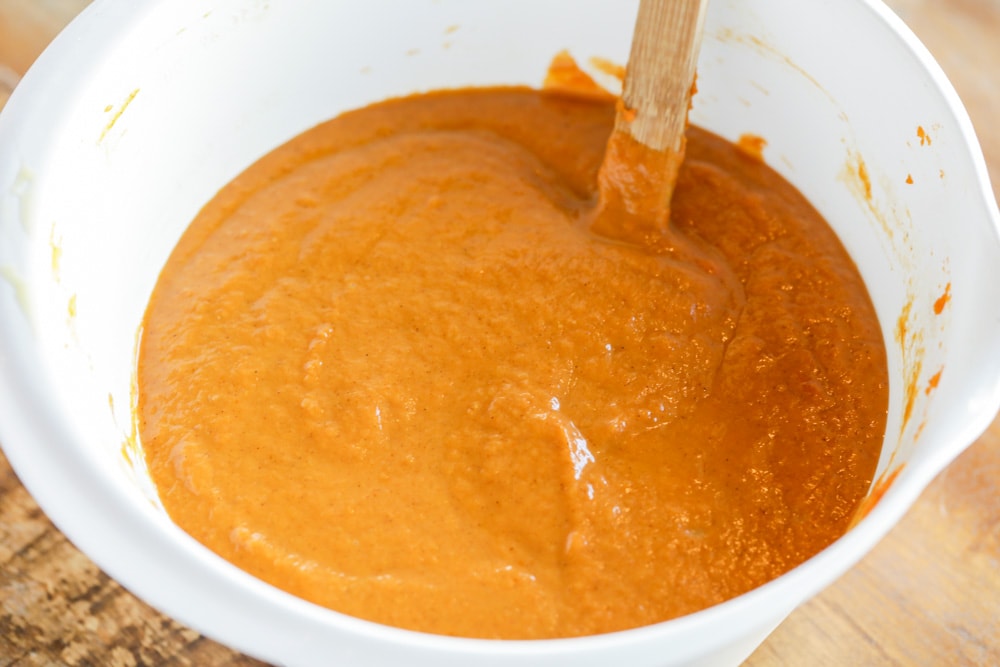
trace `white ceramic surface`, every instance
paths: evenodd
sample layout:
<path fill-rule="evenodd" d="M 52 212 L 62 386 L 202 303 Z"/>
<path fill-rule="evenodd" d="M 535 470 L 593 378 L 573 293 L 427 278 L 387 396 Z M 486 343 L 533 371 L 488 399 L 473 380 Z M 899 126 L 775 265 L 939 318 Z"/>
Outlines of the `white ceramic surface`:
<path fill-rule="evenodd" d="M 57 525 L 103 569 L 156 607 L 224 643 L 278 664 L 577 665 L 738 664 L 792 609 L 849 568 L 894 524 L 931 478 L 987 427 L 1000 402 L 1000 223 L 972 126 L 946 78 L 912 34 L 885 7 L 871 0 L 712 0 L 692 120 L 732 139 L 749 132 L 766 138 L 765 159 L 799 187 L 829 219 L 863 272 L 882 322 L 891 365 L 890 415 L 879 474 L 902 469 L 880 503 L 845 537 L 794 571 L 744 596 L 685 618 L 633 631 L 573 640 L 508 642 L 451 639 L 387 628 L 315 607 L 262 583 L 217 558 L 176 528 L 159 508 L 145 471 L 127 456 L 132 436 L 130 396 L 136 331 L 157 273 L 186 224 L 219 187 L 268 149 L 342 110 L 413 91 L 465 85 L 540 83 L 551 56 L 567 47 L 583 63 L 593 55 L 625 62 L 636 3 L 608 0 L 556 1 L 409 0 L 264 2 L 259 0 L 98 0 L 41 56 L 0 117 L 0 442 L 22 481 Z M 939 316 L 933 306 L 947 289 L 951 299 Z M 932 376 L 943 368 L 937 390 L 925 392 Z M 911 417 L 902 417 L 912 395 Z"/>

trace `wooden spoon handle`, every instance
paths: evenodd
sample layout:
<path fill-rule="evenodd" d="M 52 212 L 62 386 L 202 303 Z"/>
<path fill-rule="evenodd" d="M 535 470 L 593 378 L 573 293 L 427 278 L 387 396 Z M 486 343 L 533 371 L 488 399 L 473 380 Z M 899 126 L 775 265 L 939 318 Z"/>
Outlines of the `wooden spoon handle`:
<path fill-rule="evenodd" d="M 596 233 L 620 240 L 645 242 L 669 236 L 670 204 L 685 152 L 685 133 L 705 15 L 708 0 L 641 0 L 620 104 L 598 177 L 599 199 L 595 217 L 590 227 Z"/>
<path fill-rule="evenodd" d="M 619 113 L 617 127 L 628 132 L 637 142 L 659 151 L 682 152 L 687 119 L 708 0 L 641 0 L 631 50 L 622 99 L 624 108 Z"/>

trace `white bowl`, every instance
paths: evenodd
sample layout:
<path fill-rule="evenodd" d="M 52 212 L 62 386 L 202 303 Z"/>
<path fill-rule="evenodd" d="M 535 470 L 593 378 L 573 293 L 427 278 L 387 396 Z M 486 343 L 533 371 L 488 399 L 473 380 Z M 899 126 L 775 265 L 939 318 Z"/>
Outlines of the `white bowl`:
<path fill-rule="evenodd" d="M 219 559 L 173 525 L 161 509 L 136 449 L 131 414 L 135 337 L 150 291 L 174 243 L 202 204 L 253 160 L 294 135 L 346 109 L 419 90 L 466 85 L 540 83 L 550 59 L 560 49 L 625 63 L 636 4 L 612 0 L 553 0 L 478 2 L 417 0 L 262 2 L 258 0 L 96 1 L 43 55 L 16 91 L 0 120 L 0 441 L 20 478 L 60 529 L 104 570 L 151 604 L 211 637 L 265 660 L 294 666 L 332 663 L 460 665 L 738 664 L 791 610 L 853 565 L 896 522 L 930 479 L 987 427 L 1000 402 L 1000 228 L 981 153 L 966 113 L 936 63 L 899 20 L 875 0 L 775 0 L 758 3 L 712 0 L 692 120 L 731 139 L 748 132 L 767 139 L 765 159 L 801 189 L 831 222 L 867 281 L 885 333 L 891 379 L 889 420 L 875 488 L 885 495 L 847 535 L 797 569 L 747 594 L 691 616 L 640 629 L 589 638 L 524 642 L 453 639 L 385 627 L 325 610 L 272 588 Z"/>

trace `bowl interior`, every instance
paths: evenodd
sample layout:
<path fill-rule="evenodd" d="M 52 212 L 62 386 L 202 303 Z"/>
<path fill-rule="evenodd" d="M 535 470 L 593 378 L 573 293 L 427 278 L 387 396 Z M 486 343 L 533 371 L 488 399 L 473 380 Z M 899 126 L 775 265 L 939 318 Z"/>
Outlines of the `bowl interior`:
<path fill-rule="evenodd" d="M 38 438 L 37 421 L 52 429 L 51 456 L 71 456 L 80 488 L 46 489 L 45 464 L 21 444 L 21 433 L 4 432 L 4 444 L 22 477 L 57 522 L 78 544 L 92 542 L 65 509 L 73 493 L 100 494 L 112 508 L 128 504 L 164 541 L 184 540 L 161 511 L 142 461 L 132 420 L 134 353 L 143 311 L 161 267 L 190 219 L 220 187 L 271 148 L 337 113 L 382 99 L 424 90 L 472 85 L 540 84 L 552 55 L 566 48 L 585 66 L 593 55 L 625 64 L 636 3 L 580 0 L 568 16 L 563 2 L 468 3 L 457 0 L 402 0 L 368 3 L 310 0 L 287 4 L 225 0 L 217 2 L 96 3 L 45 55 L 16 92 L 0 129 L 0 260 L 6 285 L 0 285 L 4 371 L 27 432 Z M 891 405 L 878 476 L 901 470 L 866 541 L 844 547 L 805 591 L 771 593 L 770 617 L 744 620 L 731 630 L 772 627 L 792 606 L 840 573 L 883 533 L 932 475 L 983 430 L 996 409 L 1000 371 L 1000 287 L 996 211 L 968 120 L 938 69 L 888 10 L 862 0 L 833 3 L 784 0 L 767 3 L 713 0 L 707 23 L 692 121 L 733 140 L 750 133 L 766 139 L 765 160 L 804 192 L 836 230 L 866 280 L 882 326 L 889 358 Z M 243 581 L 187 544 L 182 553 L 241 586 Z M 114 553 L 97 561 L 117 576 Z M 253 638 L 259 656 L 279 655 Z"/>

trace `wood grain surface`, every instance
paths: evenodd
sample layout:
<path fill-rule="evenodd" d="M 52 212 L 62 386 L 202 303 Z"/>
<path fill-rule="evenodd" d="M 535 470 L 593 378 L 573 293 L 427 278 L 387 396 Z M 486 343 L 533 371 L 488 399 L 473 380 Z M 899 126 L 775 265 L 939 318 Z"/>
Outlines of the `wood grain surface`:
<path fill-rule="evenodd" d="M 746 663 L 755 667 L 849 665 L 1000 665 L 1000 420 L 931 484 L 904 519 L 860 564 L 788 618 Z M 210 667 L 261 664 L 213 642 L 163 616 L 121 588 L 75 548 L 50 523 L 19 482 L 0 453 L 0 667 L 56 665 L 80 666 L 193 665 Z M 965 101 L 982 143 L 995 187 L 1000 183 L 1000 128 L 995 125 L 1000 107 L 1000 0 L 891 0 L 888 4 L 912 27 L 939 61 Z M 61 28 L 87 4 L 86 0 L 0 0 L 0 107 L 21 74 Z"/>

